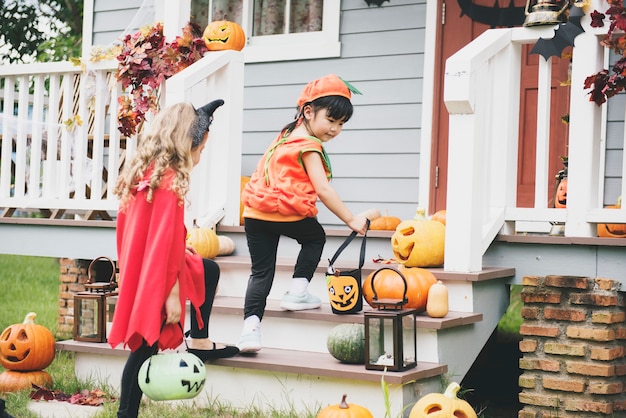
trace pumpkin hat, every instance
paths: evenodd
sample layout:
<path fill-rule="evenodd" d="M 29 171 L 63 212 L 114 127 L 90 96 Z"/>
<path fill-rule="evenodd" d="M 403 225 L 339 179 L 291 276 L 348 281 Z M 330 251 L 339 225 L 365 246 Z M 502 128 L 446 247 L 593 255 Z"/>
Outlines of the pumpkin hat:
<path fill-rule="evenodd" d="M 196 120 L 191 129 L 192 135 L 193 146 L 197 146 L 201 144 L 205 133 L 209 131 L 209 128 L 213 120 L 213 114 L 216 109 L 224 104 L 224 100 L 220 99 L 217 99 L 195 110 L 197 116 Z"/>
<path fill-rule="evenodd" d="M 297 101 L 298 109 L 301 111 L 302 106 L 315 100 L 322 97 L 335 95 L 344 97 L 350 100 L 352 93 L 357 94 L 362 94 L 361 92 L 349 83 L 345 81 L 335 74 L 329 74 L 325 76 L 310 82 L 306 85 Z"/>

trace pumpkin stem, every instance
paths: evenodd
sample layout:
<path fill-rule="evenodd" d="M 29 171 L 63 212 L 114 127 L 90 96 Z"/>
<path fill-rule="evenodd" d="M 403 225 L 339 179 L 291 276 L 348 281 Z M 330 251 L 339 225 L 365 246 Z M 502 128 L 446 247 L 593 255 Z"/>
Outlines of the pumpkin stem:
<path fill-rule="evenodd" d="M 34 312 L 29 312 L 25 317 L 23 324 L 34 324 L 35 318 L 36 320 L 37 314 Z"/>
<path fill-rule="evenodd" d="M 444 393 L 444 397 L 445 396 L 452 399 L 457 398 L 457 394 L 460 390 L 460 386 L 457 382 L 453 382 L 449 384 Z"/>
<path fill-rule="evenodd" d="M 340 409 L 349 409 L 349 406 L 346 400 L 347 396 L 347 394 L 343 394 L 341 402 L 339 406 Z"/>
<path fill-rule="evenodd" d="M 416 214 L 414 218 L 416 220 L 425 220 L 426 218 L 425 213 L 425 209 L 421 207 L 418 207 L 416 211 Z"/>

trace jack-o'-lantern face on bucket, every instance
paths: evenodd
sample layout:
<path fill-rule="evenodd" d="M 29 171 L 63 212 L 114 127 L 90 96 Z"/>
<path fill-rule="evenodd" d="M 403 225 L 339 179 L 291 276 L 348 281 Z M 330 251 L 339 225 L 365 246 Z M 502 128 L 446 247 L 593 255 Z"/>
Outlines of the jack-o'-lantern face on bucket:
<path fill-rule="evenodd" d="M 338 311 L 349 311 L 355 307 L 358 301 L 361 296 L 359 290 L 360 286 L 356 278 L 349 276 L 339 276 L 336 275 L 327 277 L 327 285 L 330 302 L 332 308 Z"/>

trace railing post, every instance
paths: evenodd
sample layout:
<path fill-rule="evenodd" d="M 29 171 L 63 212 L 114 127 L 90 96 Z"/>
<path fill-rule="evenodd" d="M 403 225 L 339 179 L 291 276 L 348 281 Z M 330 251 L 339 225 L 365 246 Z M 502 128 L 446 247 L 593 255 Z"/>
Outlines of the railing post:
<path fill-rule="evenodd" d="M 600 45 L 598 37 L 591 30 L 576 37 L 573 57 L 569 132 L 567 216 L 565 227 L 565 236 L 591 237 L 596 235 L 596 229 L 594 224 L 588 223 L 586 216 L 590 209 L 597 207 L 599 199 L 599 188 L 601 140 L 601 108 L 589 99 L 588 91 L 583 88 L 585 78 L 597 72 L 603 68 L 603 56 L 604 48 Z"/>

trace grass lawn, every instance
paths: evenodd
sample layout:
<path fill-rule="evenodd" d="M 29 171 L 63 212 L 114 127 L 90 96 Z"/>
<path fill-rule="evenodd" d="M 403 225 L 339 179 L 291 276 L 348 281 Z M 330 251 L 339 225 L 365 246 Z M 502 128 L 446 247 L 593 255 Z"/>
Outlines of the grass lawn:
<path fill-rule="evenodd" d="M 57 319 L 59 284 L 59 267 L 58 260 L 53 258 L 18 256 L 0 254 L 0 332 L 11 325 L 22 322 L 29 311 L 37 313 L 36 323 L 44 326 L 51 330 L 57 340 L 71 338 L 71 335 L 59 335 L 57 328 Z M 318 411 L 311 411 L 304 415 L 291 411 L 264 410 L 255 405 L 241 410 L 209 400 L 209 408 L 203 408 L 192 406 L 172 406 L 171 404 L 148 401 L 140 410 L 140 417 L 203 418 L 314 418 Z M 53 378 L 53 390 L 68 394 L 72 394 L 85 390 L 101 389 L 110 394 L 110 388 L 103 387 L 97 382 L 79 382 L 74 375 L 72 352 L 57 352 L 55 359 L 46 370 Z M 515 338 L 518 333 L 521 322 L 519 292 L 522 286 L 513 286 L 511 294 L 511 305 L 498 326 L 498 332 Z M 26 408 L 29 401 L 29 390 L 20 392 L 0 394 L 1 398 L 7 400 L 7 411 L 16 418 L 38 418 Z M 107 402 L 100 413 L 96 414 L 94 418 L 116 418 L 117 402 Z M 502 418 L 502 415 L 493 415 L 488 408 L 480 413 L 480 418 Z M 0 365 L 0 372 L 5 370 Z"/>

